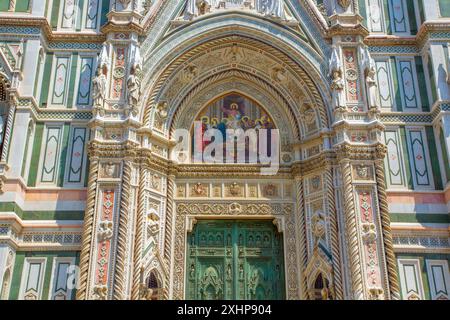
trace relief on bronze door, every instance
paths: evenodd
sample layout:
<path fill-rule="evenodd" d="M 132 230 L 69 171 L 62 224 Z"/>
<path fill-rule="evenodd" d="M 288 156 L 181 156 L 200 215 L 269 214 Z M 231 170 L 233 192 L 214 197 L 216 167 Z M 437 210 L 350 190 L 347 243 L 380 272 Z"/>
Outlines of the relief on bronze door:
<path fill-rule="evenodd" d="M 270 300 L 285 299 L 283 253 L 283 246 L 282 235 L 278 233 L 275 227 L 271 221 L 235 220 L 200 220 L 188 236 L 186 291 L 186 299 L 207 300 L 233 299 Z"/>

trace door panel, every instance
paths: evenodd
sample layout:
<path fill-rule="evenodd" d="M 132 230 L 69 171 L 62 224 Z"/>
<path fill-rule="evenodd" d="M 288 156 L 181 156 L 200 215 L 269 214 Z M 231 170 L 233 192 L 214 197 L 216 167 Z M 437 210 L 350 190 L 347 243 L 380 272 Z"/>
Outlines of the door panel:
<path fill-rule="evenodd" d="M 276 231 L 272 221 L 213 220 L 204 220 L 197 223 L 192 233 L 188 235 L 188 244 L 186 288 L 186 298 L 203 300 L 212 299 L 241 299 L 262 300 L 285 299 L 282 235 Z"/>

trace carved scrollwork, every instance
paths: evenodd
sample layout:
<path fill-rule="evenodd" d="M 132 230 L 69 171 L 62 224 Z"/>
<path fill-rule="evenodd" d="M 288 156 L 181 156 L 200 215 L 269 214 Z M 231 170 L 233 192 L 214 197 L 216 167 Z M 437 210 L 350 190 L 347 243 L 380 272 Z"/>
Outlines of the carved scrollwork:
<path fill-rule="evenodd" d="M 93 299 L 96 300 L 106 300 L 107 298 L 108 291 L 108 287 L 105 285 L 95 285 L 93 289 Z"/>

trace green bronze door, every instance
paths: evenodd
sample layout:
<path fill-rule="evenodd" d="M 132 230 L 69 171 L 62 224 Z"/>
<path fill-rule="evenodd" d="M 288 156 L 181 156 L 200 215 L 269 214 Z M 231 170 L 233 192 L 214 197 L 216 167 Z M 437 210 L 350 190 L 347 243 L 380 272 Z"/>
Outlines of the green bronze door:
<path fill-rule="evenodd" d="M 195 226 L 193 232 L 188 235 L 188 242 L 186 272 L 186 299 L 205 300 L 232 299 L 267 300 L 280 300 L 285 298 L 283 254 L 283 246 L 282 235 L 278 233 L 275 227 L 271 221 L 235 220 L 200 220 Z"/>

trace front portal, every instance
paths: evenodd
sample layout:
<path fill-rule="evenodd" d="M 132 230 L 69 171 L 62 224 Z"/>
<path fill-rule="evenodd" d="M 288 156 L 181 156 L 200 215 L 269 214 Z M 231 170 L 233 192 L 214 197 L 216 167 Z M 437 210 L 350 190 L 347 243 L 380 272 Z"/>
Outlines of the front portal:
<path fill-rule="evenodd" d="M 186 290 L 186 299 L 207 300 L 231 299 L 266 300 L 278 300 L 285 299 L 285 288 L 283 254 L 283 239 L 282 234 L 278 233 L 272 221 L 238 220 L 200 220 L 188 236 Z"/>

